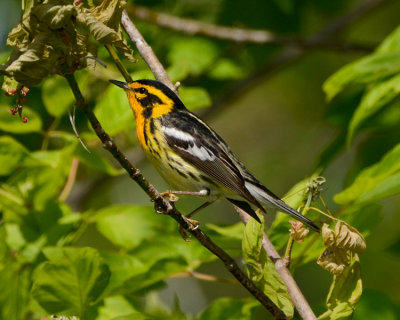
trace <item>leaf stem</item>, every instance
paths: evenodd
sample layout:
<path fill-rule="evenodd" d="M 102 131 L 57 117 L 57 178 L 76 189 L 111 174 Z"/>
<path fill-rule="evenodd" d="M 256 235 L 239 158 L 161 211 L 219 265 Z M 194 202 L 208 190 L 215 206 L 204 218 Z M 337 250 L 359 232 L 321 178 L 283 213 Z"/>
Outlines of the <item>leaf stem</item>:
<path fill-rule="evenodd" d="M 124 78 L 126 82 L 130 83 L 133 82 L 132 78 L 123 64 L 113 46 L 109 44 L 105 44 L 106 49 L 107 49 L 115 63 L 119 71 L 120 71 Z"/>
<path fill-rule="evenodd" d="M 293 235 L 290 235 L 286 248 L 284 258 L 283 260 L 287 268 L 290 264 L 291 254 L 293 247 L 294 243 L 294 239 Z M 302 213 L 304 216 L 306 212 L 307 213 L 310 207 L 312 201 L 313 195 L 311 190 L 308 195 L 306 203 L 302 211 Z"/>

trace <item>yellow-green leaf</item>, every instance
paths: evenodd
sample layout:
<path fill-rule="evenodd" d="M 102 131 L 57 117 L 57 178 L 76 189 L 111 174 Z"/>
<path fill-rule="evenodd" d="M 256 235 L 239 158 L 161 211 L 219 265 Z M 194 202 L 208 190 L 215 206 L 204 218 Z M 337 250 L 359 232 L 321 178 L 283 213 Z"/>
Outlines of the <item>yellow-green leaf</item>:
<path fill-rule="evenodd" d="M 398 193 L 400 190 L 400 178 L 399 180 L 400 172 L 400 143 L 390 151 L 377 163 L 363 170 L 356 178 L 352 184 L 334 197 L 335 202 L 343 205 L 353 202 L 358 204 L 377 200 L 384 197 Z"/>
<path fill-rule="evenodd" d="M 339 320 L 351 319 L 353 313 L 357 303 L 361 296 L 362 292 L 362 283 L 360 269 L 360 261 L 356 253 L 353 257 L 351 265 L 347 267 L 343 273 L 335 276 L 327 298 L 327 304 L 328 310 L 317 318 L 320 320 Z"/>
<path fill-rule="evenodd" d="M 246 263 L 246 267 L 249 278 L 286 314 L 290 319 L 293 316 L 294 308 L 288 293 L 287 288 L 278 273 L 273 262 L 268 258 L 262 245 L 263 233 L 263 224 L 258 223 L 255 219 L 250 219 L 246 226 L 242 244 L 243 257 Z M 259 217 L 263 220 L 263 216 L 259 214 Z"/>

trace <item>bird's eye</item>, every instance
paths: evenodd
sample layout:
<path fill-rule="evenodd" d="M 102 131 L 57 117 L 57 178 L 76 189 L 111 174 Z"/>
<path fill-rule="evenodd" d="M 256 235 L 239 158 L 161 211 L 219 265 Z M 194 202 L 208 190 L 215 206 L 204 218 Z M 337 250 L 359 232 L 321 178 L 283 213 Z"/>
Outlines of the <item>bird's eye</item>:
<path fill-rule="evenodd" d="M 146 94 L 148 92 L 144 87 L 140 87 L 142 88 L 139 88 L 139 93 L 144 94 Z"/>

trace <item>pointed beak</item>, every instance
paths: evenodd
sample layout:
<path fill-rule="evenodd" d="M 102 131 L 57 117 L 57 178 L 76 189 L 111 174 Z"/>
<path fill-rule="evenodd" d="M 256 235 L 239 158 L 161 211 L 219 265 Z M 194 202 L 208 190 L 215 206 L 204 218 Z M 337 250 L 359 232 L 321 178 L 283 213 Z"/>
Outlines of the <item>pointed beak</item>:
<path fill-rule="evenodd" d="M 128 85 L 128 83 L 115 80 L 108 80 L 112 83 L 117 86 L 122 88 L 126 90 L 129 90 L 130 89 Z"/>

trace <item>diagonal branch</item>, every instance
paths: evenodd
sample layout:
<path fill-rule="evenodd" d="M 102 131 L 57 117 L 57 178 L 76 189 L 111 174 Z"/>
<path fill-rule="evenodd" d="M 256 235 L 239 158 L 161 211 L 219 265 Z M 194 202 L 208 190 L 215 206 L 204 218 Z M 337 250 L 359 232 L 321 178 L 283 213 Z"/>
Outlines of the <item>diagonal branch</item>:
<path fill-rule="evenodd" d="M 279 264 L 278 256 L 281 262 L 282 261 L 279 255 L 274 248 L 275 255 L 276 259 L 273 259 L 275 266 L 279 272 L 280 269 L 284 268 L 283 274 L 286 276 L 282 278 L 288 288 L 289 293 L 292 293 L 291 297 L 294 304 L 296 308 L 299 312 L 303 319 L 312 320 L 316 318 L 311 309 L 308 303 L 301 292 L 298 288 L 296 283 L 289 271 L 284 265 Z M 132 34 L 128 31 L 131 30 L 134 25 L 124 10 L 122 18 L 122 23 L 129 36 L 131 37 L 131 40 L 135 42 L 134 37 L 137 31 L 135 27 L 136 32 Z M 152 55 L 154 55 L 153 51 L 148 51 L 147 54 L 142 55 L 143 58 L 149 66 L 155 59 Z M 161 65 L 163 72 L 162 78 L 169 78 L 165 70 Z M 274 256 L 274 254 L 267 251 L 268 256 Z M 155 75 L 158 81 L 162 81 L 157 77 L 160 75 Z M 242 216 L 241 215 L 242 220 L 247 223 Z M 294 286 L 295 287 L 292 289 L 288 287 Z M 228 269 L 229 271 L 229 266 L 225 264 Z M 143 42 L 136 42 L 137 44 Z M 145 46 L 148 46 L 147 42 Z M 234 207 L 238 210 L 239 208 Z M 199 239 L 200 243 L 202 241 Z M 140 48 L 137 49 L 140 51 Z M 273 247 L 271 243 L 272 249 Z"/>
<path fill-rule="evenodd" d="M 265 251 L 269 257 L 273 262 L 277 271 L 286 285 L 288 290 L 289 296 L 291 297 L 292 301 L 303 320 L 304 319 L 311 320 L 317 319 L 310 306 L 307 302 L 303 294 L 294 279 L 283 260 L 271 242 L 266 234 L 264 232 L 262 244 Z M 246 225 L 249 220 L 249 217 L 241 208 L 235 207 L 236 211 L 238 212 L 241 219 Z"/>
<path fill-rule="evenodd" d="M 150 46 L 147 43 L 136 27 L 131 21 L 128 15 L 124 9 L 122 16 L 121 21 L 126 31 L 137 48 L 142 58 L 146 61 L 157 80 L 164 83 L 166 85 L 173 91 L 177 93 L 176 87 L 172 84 L 162 65 Z"/>
<path fill-rule="evenodd" d="M 76 101 L 76 107 L 80 108 L 85 114 L 89 121 L 93 129 L 103 144 L 104 148 L 108 150 L 113 156 L 127 172 L 132 179 L 145 191 L 154 204 L 157 213 L 168 215 L 177 221 L 183 229 L 189 232 L 205 247 L 219 258 L 225 265 L 228 270 L 264 307 L 271 312 L 275 319 L 287 319 L 286 315 L 249 279 L 239 267 L 232 257 L 214 243 L 199 227 L 194 225 L 173 206 L 169 201 L 165 200 L 155 188 L 127 158 L 120 150 L 108 134 L 104 130 L 93 112 L 85 101 L 76 81 L 73 74 L 66 73 L 65 76 L 74 94 Z"/>

